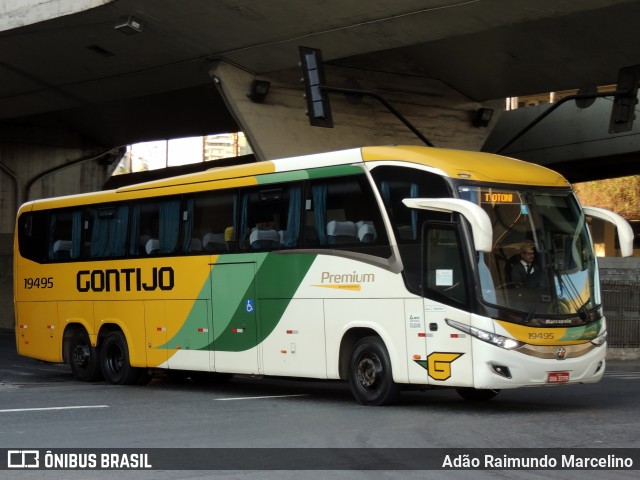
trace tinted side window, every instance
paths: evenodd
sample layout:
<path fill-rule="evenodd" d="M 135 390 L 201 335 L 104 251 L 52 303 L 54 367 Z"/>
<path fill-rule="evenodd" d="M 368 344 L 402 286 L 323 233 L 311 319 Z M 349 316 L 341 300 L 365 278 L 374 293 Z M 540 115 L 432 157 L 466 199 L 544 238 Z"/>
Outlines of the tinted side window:
<path fill-rule="evenodd" d="M 422 294 L 421 270 L 422 248 L 420 243 L 422 227 L 426 221 L 450 221 L 450 214 L 423 210 L 410 209 L 401 202 L 406 198 L 427 198 L 452 197 L 451 193 L 444 179 L 438 175 L 413 168 L 390 166 L 381 166 L 373 169 L 372 174 L 388 214 L 403 263 L 404 267 L 403 276 L 408 289 L 417 294 Z"/>
<path fill-rule="evenodd" d="M 18 222 L 18 243 L 20 254 L 23 257 L 36 262 L 43 262 L 47 257 L 48 218 L 47 212 L 31 212 L 20 215 Z"/>
<path fill-rule="evenodd" d="M 129 254 L 133 256 L 142 255 L 172 254 L 177 253 L 181 214 L 180 202 L 179 198 L 167 198 L 135 203 L 132 208 L 131 231 L 129 246 Z"/>
<path fill-rule="evenodd" d="M 374 194 L 365 175 L 354 175 L 344 177 L 317 180 L 309 182 L 305 202 L 304 246 L 308 248 L 326 248 L 343 249 L 380 256 L 387 258 L 391 254 L 385 229 Z"/>
<path fill-rule="evenodd" d="M 50 210 L 48 221 L 48 253 L 47 257 L 49 261 L 63 261 L 80 258 L 82 247 L 82 211 L 79 209 Z"/>
<path fill-rule="evenodd" d="M 127 204 L 116 204 L 107 206 L 90 206 L 85 209 L 84 222 L 84 242 L 83 249 L 85 258 L 105 258 L 122 257 L 126 255 L 126 244 L 129 212 L 129 208 Z"/>
<path fill-rule="evenodd" d="M 406 198 L 427 198 L 452 197 L 451 193 L 444 179 L 439 175 L 411 168 L 401 167 L 383 166 L 372 169 L 372 173 L 390 219 L 395 233 L 398 244 L 419 242 L 422 224 L 428 220 L 449 220 L 449 214 L 445 214 L 412 209 L 405 206 L 401 201 Z"/>
<path fill-rule="evenodd" d="M 300 238 L 302 191 L 302 183 L 292 183 L 283 185 L 271 185 L 261 188 L 241 191 L 240 200 L 239 230 L 241 234 L 239 240 L 240 248 L 244 250 L 268 250 L 299 247 Z"/>
<path fill-rule="evenodd" d="M 436 224 L 426 223 L 424 230 L 424 266 L 423 275 L 424 295 L 449 304 L 465 305 L 467 301 L 467 289 L 462 247 L 458 227 L 453 224 Z"/>
<path fill-rule="evenodd" d="M 235 226 L 234 222 L 237 196 L 235 191 L 214 191 L 198 194 L 186 199 L 183 217 L 183 225 L 182 248 L 183 252 L 196 254 L 206 252 L 221 253 L 235 250 Z"/>

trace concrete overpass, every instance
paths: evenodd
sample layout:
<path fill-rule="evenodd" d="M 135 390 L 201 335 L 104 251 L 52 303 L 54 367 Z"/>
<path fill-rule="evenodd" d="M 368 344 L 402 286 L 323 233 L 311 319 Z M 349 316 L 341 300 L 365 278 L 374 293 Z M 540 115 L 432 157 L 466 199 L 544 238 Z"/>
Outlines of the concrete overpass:
<path fill-rule="evenodd" d="M 297 46 L 302 45 L 323 49 L 329 85 L 355 86 L 384 95 L 438 146 L 480 150 L 499 117 L 506 97 L 616 82 L 619 68 L 640 64 L 640 31 L 637 27 L 639 0 L 571 0 L 512 2 L 497 0 L 404 0 L 400 2 L 344 0 L 293 1 L 221 0 L 75 0 L 0 0 L 0 272 L 0 302 L 4 312 L 10 312 L 10 269 L 14 214 L 18 204 L 27 199 L 99 189 L 107 181 L 124 145 L 138 141 L 243 130 L 260 159 L 379 143 L 421 143 L 373 99 L 355 103 L 345 96 L 332 94 L 334 129 L 309 128 L 299 77 Z M 254 103 L 246 96 L 254 79 L 270 81 L 270 90 L 263 103 Z M 494 109 L 493 121 L 486 127 L 474 126 L 473 117 L 479 107 Z M 631 153 L 623 163 L 625 173 L 640 171 Z"/>

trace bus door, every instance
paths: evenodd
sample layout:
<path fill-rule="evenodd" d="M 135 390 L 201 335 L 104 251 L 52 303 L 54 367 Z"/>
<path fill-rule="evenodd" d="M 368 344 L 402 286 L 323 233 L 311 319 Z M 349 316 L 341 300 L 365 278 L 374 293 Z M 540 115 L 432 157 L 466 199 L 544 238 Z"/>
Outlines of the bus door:
<path fill-rule="evenodd" d="M 213 324 L 213 338 L 212 363 L 216 371 L 221 372 L 253 374 L 259 374 L 257 335 L 256 304 L 255 286 L 256 262 L 222 263 L 216 262 L 211 269 L 211 297 Z"/>
<path fill-rule="evenodd" d="M 464 251 L 458 224 L 446 222 L 426 222 L 423 231 L 423 284 L 426 352 L 426 359 L 421 364 L 427 371 L 429 383 L 437 385 L 473 386 L 471 347 L 471 338 L 459 330 L 452 328 L 446 321 L 452 321 L 468 325 L 472 322 L 469 310 L 469 287 L 464 258 Z"/>

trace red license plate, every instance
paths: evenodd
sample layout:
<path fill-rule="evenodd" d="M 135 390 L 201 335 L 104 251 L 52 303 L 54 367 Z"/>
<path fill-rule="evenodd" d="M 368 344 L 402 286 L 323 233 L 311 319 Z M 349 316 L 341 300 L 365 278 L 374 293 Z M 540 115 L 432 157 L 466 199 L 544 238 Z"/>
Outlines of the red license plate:
<path fill-rule="evenodd" d="M 550 372 L 548 375 L 547 383 L 553 384 L 558 383 L 565 383 L 569 382 L 569 372 Z"/>

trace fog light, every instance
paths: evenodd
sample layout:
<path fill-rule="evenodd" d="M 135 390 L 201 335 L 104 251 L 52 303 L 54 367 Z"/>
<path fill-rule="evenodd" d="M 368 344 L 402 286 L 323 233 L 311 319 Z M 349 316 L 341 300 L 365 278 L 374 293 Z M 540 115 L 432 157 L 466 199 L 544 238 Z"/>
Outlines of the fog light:
<path fill-rule="evenodd" d="M 490 364 L 492 371 L 498 375 L 508 379 L 512 378 L 509 368 L 505 366 L 501 365 Z"/>
<path fill-rule="evenodd" d="M 602 369 L 604 365 L 604 361 L 602 359 L 598 364 L 596 369 L 594 373 L 595 374 L 596 374 Z"/>

